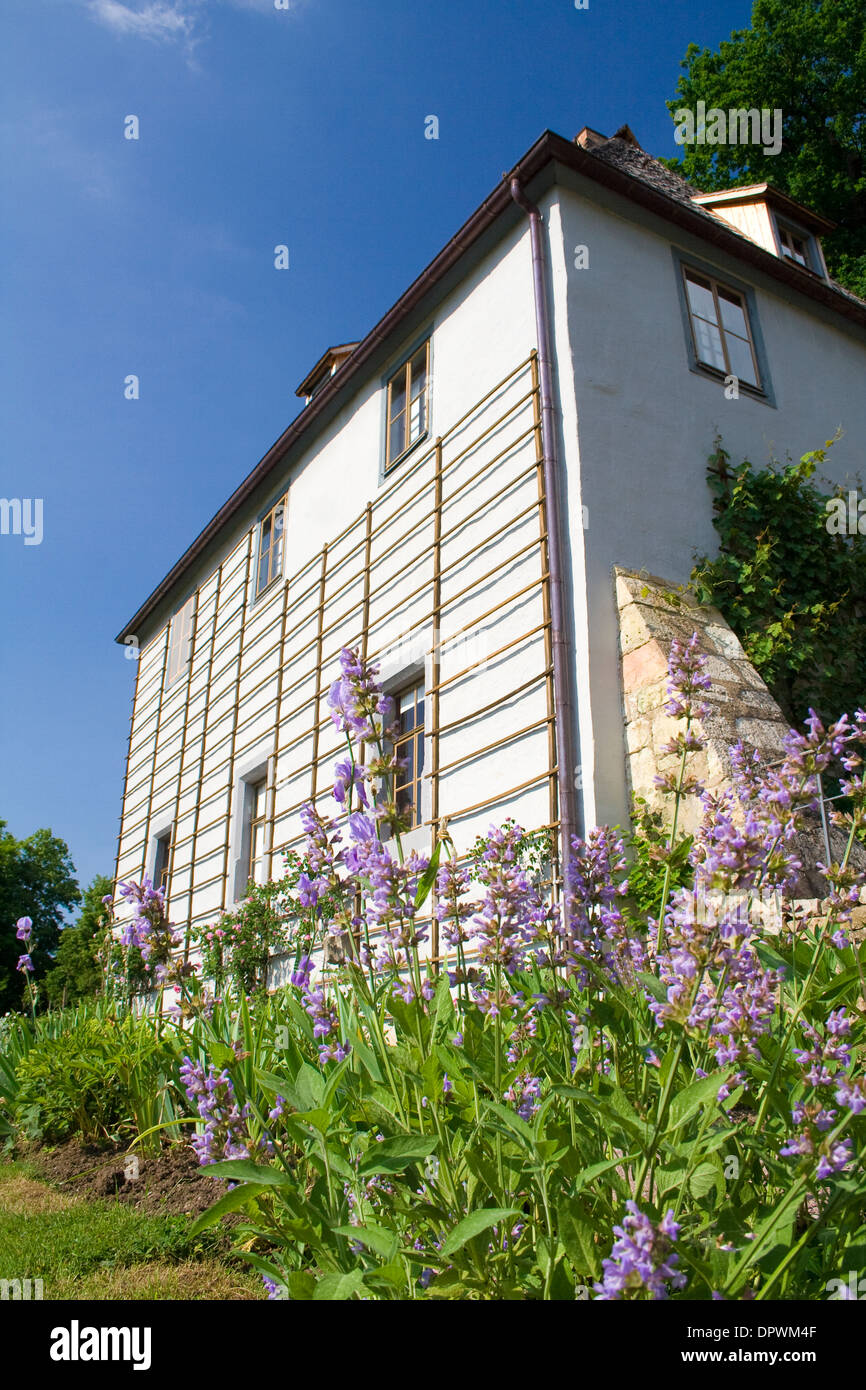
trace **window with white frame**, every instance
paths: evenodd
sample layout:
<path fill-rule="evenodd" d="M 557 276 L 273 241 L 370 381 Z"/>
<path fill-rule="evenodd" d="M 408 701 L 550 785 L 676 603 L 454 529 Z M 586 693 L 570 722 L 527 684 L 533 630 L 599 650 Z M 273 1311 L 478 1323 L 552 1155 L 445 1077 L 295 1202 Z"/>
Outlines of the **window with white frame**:
<path fill-rule="evenodd" d="M 682 270 L 695 355 L 697 363 L 726 375 L 736 376 L 740 382 L 762 391 L 761 376 L 750 323 L 748 306 L 745 295 L 712 276 L 683 265 Z"/>
<path fill-rule="evenodd" d="M 183 674 L 190 657 L 193 612 L 195 603 L 194 594 L 174 615 L 171 621 L 166 676 L 166 685 L 170 686 Z"/>
<path fill-rule="evenodd" d="M 790 261 L 812 271 L 818 271 L 817 258 L 813 237 L 804 231 L 777 218 L 776 227 L 780 250 L 782 258 Z"/>

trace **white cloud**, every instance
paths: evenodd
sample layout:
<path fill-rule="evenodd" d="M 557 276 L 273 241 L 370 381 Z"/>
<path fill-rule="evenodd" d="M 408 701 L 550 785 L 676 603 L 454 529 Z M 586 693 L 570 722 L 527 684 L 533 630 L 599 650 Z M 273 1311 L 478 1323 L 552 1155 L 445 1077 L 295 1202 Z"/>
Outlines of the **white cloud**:
<path fill-rule="evenodd" d="M 205 18 L 204 10 L 221 4 L 231 8 L 262 13 L 274 13 L 274 0 L 85 0 L 88 11 L 95 20 L 119 35 L 139 37 L 158 42 L 178 43 L 190 50 L 199 41 Z M 295 8 L 297 0 L 290 0 L 291 8 Z"/>
<path fill-rule="evenodd" d="M 227 4 L 234 8 L 250 10 L 256 10 L 260 12 L 273 12 L 274 8 L 274 0 L 224 0 Z M 296 0 L 290 0 L 290 9 L 296 8 Z"/>
<path fill-rule="evenodd" d="M 150 0 L 135 10 L 120 0 L 89 0 L 88 8 L 95 19 L 119 34 L 137 36 L 156 41 L 190 41 L 193 37 L 196 21 L 194 10 L 197 6 L 183 3 L 166 3 L 162 0 Z"/>

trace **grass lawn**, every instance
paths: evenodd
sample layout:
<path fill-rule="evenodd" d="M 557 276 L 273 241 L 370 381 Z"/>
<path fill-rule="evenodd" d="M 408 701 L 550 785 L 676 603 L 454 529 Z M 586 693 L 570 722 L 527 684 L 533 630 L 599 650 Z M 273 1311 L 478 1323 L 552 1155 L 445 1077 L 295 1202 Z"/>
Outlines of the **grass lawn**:
<path fill-rule="evenodd" d="M 119 1202 L 84 1200 L 66 1194 L 36 1178 L 32 1166 L 20 1163 L 0 1164 L 0 1279 L 42 1279 L 45 1300 L 251 1300 L 265 1297 L 259 1276 L 225 1257 L 220 1235 L 209 1231 L 191 1238 L 192 1221 L 182 1216 L 149 1216 Z"/>

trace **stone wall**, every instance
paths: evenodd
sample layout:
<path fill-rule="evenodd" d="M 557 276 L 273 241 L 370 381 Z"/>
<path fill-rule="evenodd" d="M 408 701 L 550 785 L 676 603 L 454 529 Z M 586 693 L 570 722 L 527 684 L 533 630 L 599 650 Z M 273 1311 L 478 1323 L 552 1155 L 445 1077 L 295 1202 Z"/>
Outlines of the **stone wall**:
<path fill-rule="evenodd" d="M 685 723 L 666 714 L 668 656 L 674 638 L 686 643 L 696 631 L 712 684 L 704 699 L 711 712 L 696 730 L 706 743 L 704 750 L 691 756 L 688 768 L 711 791 L 720 791 L 731 782 L 730 746 L 741 740 L 769 762 L 781 761 L 787 722 L 759 674 L 748 660 L 739 640 L 716 608 L 699 606 L 691 596 L 681 593 L 663 579 L 616 567 L 614 572 L 619 613 L 622 690 L 626 752 L 631 790 L 669 818 L 672 801 L 654 786 L 654 777 L 678 766 L 678 757 L 660 750 Z M 820 821 L 816 816 L 813 828 L 797 838 L 796 850 L 805 868 L 795 896 L 809 898 L 822 897 L 827 887 L 815 864 L 826 857 Z M 681 806 L 679 824 L 684 833 L 693 833 L 702 817 L 699 797 L 686 797 Z M 831 846 L 834 858 L 840 858 L 846 845 L 842 834 L 830 827 Z"/>

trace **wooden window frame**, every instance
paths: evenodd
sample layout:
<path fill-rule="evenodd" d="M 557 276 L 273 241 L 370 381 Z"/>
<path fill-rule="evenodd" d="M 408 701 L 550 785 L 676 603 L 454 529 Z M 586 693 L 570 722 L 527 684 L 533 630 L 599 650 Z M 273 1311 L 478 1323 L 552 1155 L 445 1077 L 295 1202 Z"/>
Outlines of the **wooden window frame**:
<path fill-rule="evenodd" d="M 390 692 L 395 706 L 395 716 L 398 722 L 400 718 L 400 705 L 403 698 L 410 694 L 414 696 L 414 709 L 416 720 L 412 730 L 395 738 L 393 748 L 396 756 L 400 757 L 401 749 L 412 743 L 414 747 L 414 774 L 411 783 L 406 783 L 405 787 L 413 792 L 411 823 L 407 828 L 407 833 L 417 829 L 424 824 L 423 806 L 424 760 L 426 729 L 426 696 L 425 681 L 422 675 Z M 396 803 L 400 787 L 400 773 L 395 774 L 394 797 Z M 421 723 L 416 722 L 419 703 L 424 711 Z"/>
<path fill-rule="evenodd" d="M 259 597 L 283 575 L 285 560 L 286 519 L 289 494 L 285 493 L 258 522 L 258 542 L 257 561 L 255 573 L 255 598 Z M 279 551 L 279 562 L 277 566 L 274 560 L 273 529 L 274 518 L 280 509 L 282 509 L 282 527 Z M 270 522 L 267 574 L 263 583 L 261 577 L 263 550 L 263 541 L 265 526 Z"/>
<path fill-rule="evenodd" d="M 384 472 L 388 472 L 394 467 L 419 443 L 429 436 L 430 377 L 431 341 L 429 337 L 424 341 L 419 343 L 387 380 L 385 422 L 385 455 Z M 413 398 L 411 393 L 412 381 L 411 367 L 423 350 L 425 354 L 423 399 L 424 403 L 424 427 L 415 439 L 408 440 L 408 428 Z M 403 412 L 406 417 L 406 442 L 402 450 L 392 457 L 391 451 L 392 401 L 394 384 L 402 378 L 405 394 L 405 404 Z"/>
<path fill-rule="evenodd" d="M 727 331 L 724 326 L 719 303 L 719 289 L 738 301 L 745 321 L 756 384 L 737 377 L 741 388 L 763 397 L 766 395 L 762 370 L 755 343 L 748 300 L 743 292 L 721 279 L 683 261 L 681 265 L 682 285 L 694 356 L 699 368 L 722 379 L 728 376 L 737 376 L 731 366 L 727 343 Z M 701 359 L 695 325 L 695 315 L 688 295 L 688 280 L 690 275 L 709 286 L 712 294 L 718 332 L 725 362 L 725 370 Z"/>
<path fill-rule="evenodd" d="M 268 822 L 268 804 L 269 779 L 266 775 L 246 784 L 248 801 L 247 806 L 248 814 L 247 833 L 249 837 L 245 885 L 248 890 L 250 883 L 258 882 L 254 877 L 254 866 L 258 859 L 266 863 L 268 851 L 266 842 Z M 263 790 L 264 809 L 260 815 L 255 815 L 258 793 Z M 262 831 L 261 854 L 255 857 L 256 836 L 257 827 Z"/>

